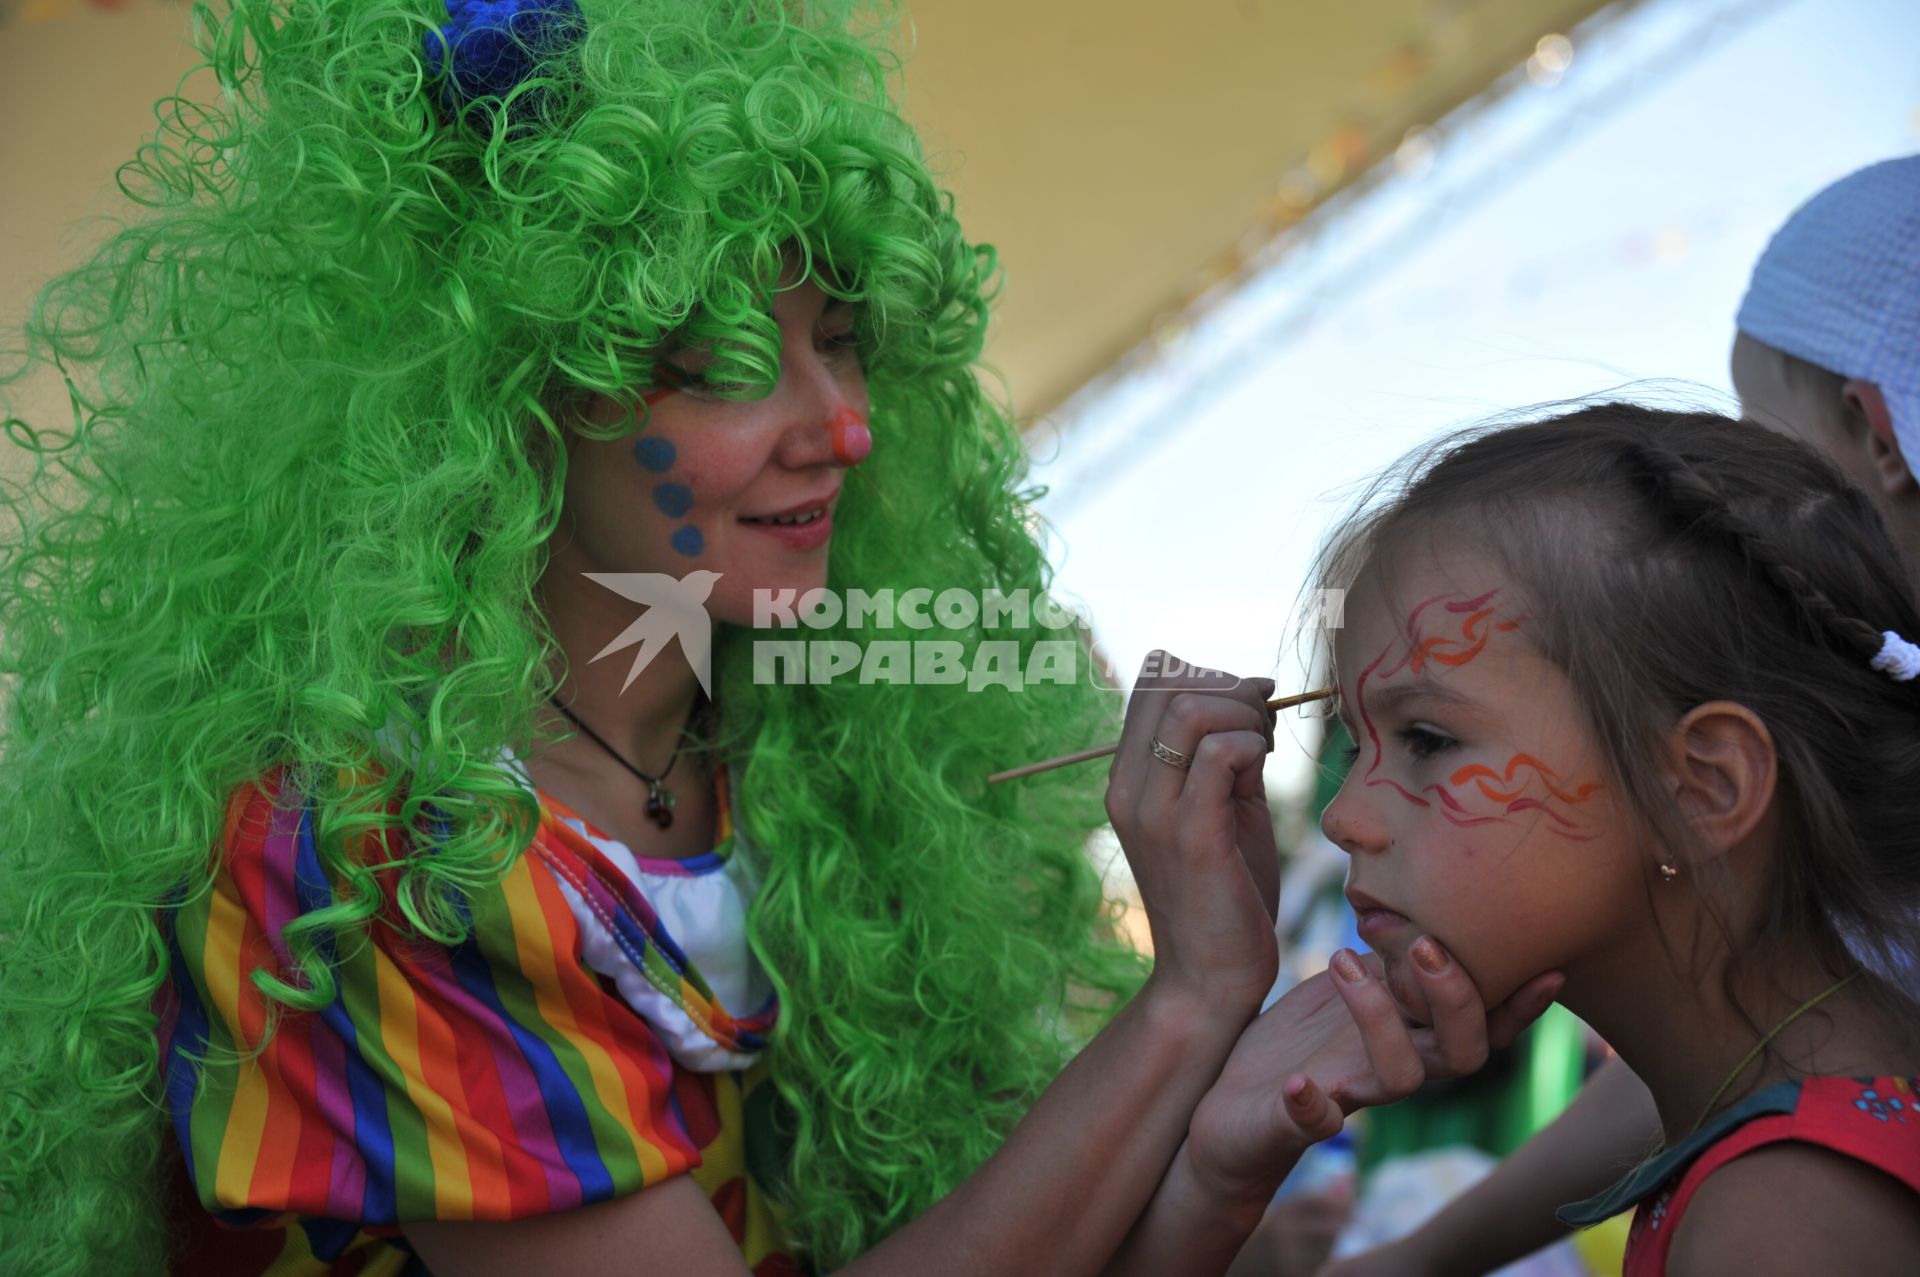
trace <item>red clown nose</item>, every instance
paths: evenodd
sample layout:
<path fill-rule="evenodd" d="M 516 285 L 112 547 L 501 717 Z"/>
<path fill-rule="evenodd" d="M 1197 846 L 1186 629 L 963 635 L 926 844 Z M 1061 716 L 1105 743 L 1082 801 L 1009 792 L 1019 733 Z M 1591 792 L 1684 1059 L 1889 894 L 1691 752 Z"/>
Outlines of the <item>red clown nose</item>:
<path fill-rule="evenodd" d="M 860 464 L 872 451 L 872 436 L 866 420 L 850 406 L 842 405 L 827 422 L 833 456 L 841 464 L 849 467 Z"/>

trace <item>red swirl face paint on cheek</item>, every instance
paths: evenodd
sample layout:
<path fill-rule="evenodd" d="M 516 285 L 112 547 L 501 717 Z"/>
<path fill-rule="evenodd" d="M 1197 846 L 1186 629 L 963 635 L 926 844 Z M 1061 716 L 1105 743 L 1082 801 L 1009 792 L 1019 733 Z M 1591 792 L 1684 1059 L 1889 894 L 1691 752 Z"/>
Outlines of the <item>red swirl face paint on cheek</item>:
<path fill-rule="evenodd" d="M 1470 827 L 1492 823 L 1504 823 L 1500 817 L 1491 815 L 1474 815 L 1454 797 L 1447 787 L 1436 783 L 1426 787 L 1424 792 L 1432 792 L 1441 805 L 1443 816 L 1457 827 Z"/>
<path fill-rule="evenodd" d="M 1557 771 L 1529 754 L 1516 752 L 1499 772 L 1478 763 L 1460 768 L 1449 777 L 1449 783 L 1456 787 L 1472 783 L 1484 799 L 1501 805 L 1502 817 L 1511 817 L 1523 812 L 1536 811 L 1548 820 L 1547 831 L 1572 841 L 1591 841 L 1594 835 L 1582 833 L 1580 823 L 1550 804 L 1572 807 L 1583 803 L 1603 787 L 1596 782 L 1588 781 L 1570 785 L 1562 782 Z M 1527 796 L 1526 792 L 1537 782 L 1546 794 L 1545 798 Z"/>

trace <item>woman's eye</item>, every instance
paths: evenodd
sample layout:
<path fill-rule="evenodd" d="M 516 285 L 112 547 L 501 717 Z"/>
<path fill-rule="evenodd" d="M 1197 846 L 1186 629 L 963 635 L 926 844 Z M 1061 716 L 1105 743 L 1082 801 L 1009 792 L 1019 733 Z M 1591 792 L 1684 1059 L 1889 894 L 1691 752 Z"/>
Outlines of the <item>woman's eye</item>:
<path fill-rule="evenodd" d="M 1416 759 L 1430 758 L 1454 746 L 1457 742 L 1451 738 L 1421 727 L 1410 727 L 1397 730 L 1396 735 L 1405 745 L 1409 753 Z"/>
<path fill-rule="evenodd" d="M 1356 744 L 1350 744 L 1339 749 L 1339 754 L 1345 768 L 1349 770 L 1358 763 L 1362 748 Z"/>
<path fill-rule="evenodd" d="M 750 393 L 749 387 L 714 379 L 709 365 L 691 369 L 666 359 L 656 359 L 654 379 L 658 387 L 677 391 L 695 398 L 719 398 Z"/>
<path fill-rule="evenodd" d="M 826 350 L 834 353 L 857 350 L 860 345 L 860 339 L 854 330 L 848 329 L 844 331 L 823 334 L 820 339 L 820 344 Z"/>
<path fill-rule="evenodd" d="M 679 390 L 704 390 L 708 384 L 704 372 L 690 369 L 663 358 L 655 361 L 655 380 L 661 388 Z"/>

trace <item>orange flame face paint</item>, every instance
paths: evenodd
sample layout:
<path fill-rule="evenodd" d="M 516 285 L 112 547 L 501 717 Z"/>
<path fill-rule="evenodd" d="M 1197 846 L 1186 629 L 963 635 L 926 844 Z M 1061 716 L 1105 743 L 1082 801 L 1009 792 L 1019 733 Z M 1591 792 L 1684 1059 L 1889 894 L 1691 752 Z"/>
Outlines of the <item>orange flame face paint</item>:
<path fill-rule="evenodd" d="M 1389 777 L 1377 775 L 1385 758 L 1378 731 L 1365 702 L 1368 681 L 1385 681 L 1401 673 L 1436 675 L 1466 666 L 1483 653 L 1496 636 L 1518 630 L 1525 617 L 1499 618 L 1495 589 L 1470 599 L 1439 595 L 1421 602 L 1407 615 L 1404 655 L 1390 665 L 1387 660 L 1402 644 L 1388 644 L 1356 678 L 1354 690 L 1355 708 L 1373 752 L 1363 784 L 1388 788 L 1413 805 L 1430 810 L 1437 802 L 1441 816 L 1459 828 L 1512 823 L 1516 815 L 1535 810 L 1547 819 L 1550 832 L 1573 841 L 1591 841 L 1592 835 L 1581 833 L 1579 822 L 1549 804 L 1576 807 L 1602 788 L 1597 782 L 1565 783 L 1557 771 L 1531 754 L 1517 751 L 1498 771 L 1479 762 L 1459 768 L 1448 776 L 1446 785 L 1435 782 L 1414 793 Z M 1438 618 L 1449 632 L 1423 635 L 1422 615 Z M 1535 789 L 1544 790 L 1544 797 L 1528 796 Z M 1458 617 L 1457 629 L 1448 623 Z"/>
<path fill-rule="evenodd" d="M 1556 786 L 1557 773 L 1527 753 L 1516 753 L 1506 764 L 1503 773 L 1497 773 L 1483 765 L 1476 764 L 1461 768 L 1450 777 L 1450 783 L 1457 786 L 1470 779 L 1475 780 L 1481 792 L 1490 799 L 1503 802 L 1515 801 L 1526 786 L 1525 780 L 1510 792 L 1502 792 L 1489 783 L 1489 779 L 1511 784 L 1517 770 L 1523 767 L 1531 769 L 1538 773 L 1549 793 L 1561 801 L 1572 805 L 1581 802 L 1601 787 L 1595 782 L 1586 782 L 1570 793 Z"/>
<path fill-rule="evenodd" d="M 1422 673 L 1428 660 L 1450 668 L 1466 665 L 1482 652 L 1494 632 L 1511 632 L 1519 626 L 1520 620 L 1489 622 L 1495 611 L 1489 607 L 1475 607 L 1491 597 L 1491 593 L 1468 603 L 1451 603 L 1446 605 L 1448 611 L 1456 612 L 1464 608 L 1475 608 L 1462 624 L 1459 637 L 1437 636 L 1421 640 L 1409 655 L 1407 666 L 1415 674 Z"/>
<path fill-rule="evenodd" d="M 1589 841 L 1591 836 L 1575 832 L 1579 827 L 1575 822 L 1548 805 L 1552 799 L 1568 806 L 1579 805 L 1602 787 L 1589 780 L 1569 789 L 1560 785 L 1558 773 L 1527 753 L 1516 753 L 1507 762 L 1501 774 L 1481 764 L 1473 764 L 1459 769 L 1449 777 L 1449 783 L 1456 787 L 1471 781 L 1486 799 L 1504 804 L 1503 812 L 1509 816 L 1522 812 L 1537 810 L 1550 821 L 1549 831 L 1575 841 Z M 1546 791 L 1548 800 L 1523 796 L 1535 778 Z M 1522 779 L 1518 785 L 1513 784 L 1516 773 L 1523 769 L 1530 770 L 1534 777 Z"/>

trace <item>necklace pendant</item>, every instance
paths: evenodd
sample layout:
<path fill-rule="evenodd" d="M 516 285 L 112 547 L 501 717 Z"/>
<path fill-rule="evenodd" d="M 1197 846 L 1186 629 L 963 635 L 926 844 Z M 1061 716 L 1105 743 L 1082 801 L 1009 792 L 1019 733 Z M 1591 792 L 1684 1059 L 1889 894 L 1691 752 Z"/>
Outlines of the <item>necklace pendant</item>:
<path fill-rule="evenodd" d="M 671 790 L 656 782 L 651 785 L 645 813 L 663 830 L 671 827 L 673 820 L 672 807 L 674 803 L 674 796 Z"/>

